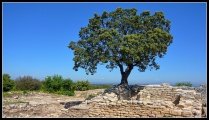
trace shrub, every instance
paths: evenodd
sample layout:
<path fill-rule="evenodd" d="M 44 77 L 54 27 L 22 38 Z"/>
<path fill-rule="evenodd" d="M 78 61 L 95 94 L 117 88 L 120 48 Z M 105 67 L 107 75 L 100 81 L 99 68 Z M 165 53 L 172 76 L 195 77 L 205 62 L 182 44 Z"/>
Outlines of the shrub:
<path fill-rule="evenodd" d="M 92 86 L 88 80 L 84 80 L 82 81 L 78 81 L 74 83 L 74 90 L 81 91 L 89 90 L 93 87 Z"/>
<path fill-rule="evenodd" d="M 61 88 L 61 84 L 63 80 L 62 76 L 56 75 L 52 75 L 54 76 L 46 76 L 48 77 L 44 79 L 46 80 L 42 81 L 42 82 L 44 86 L 44 89 L 49 92 L 52 93 L 60 90 Z"/>
<path fill-rule="evenodd" d="M 37 90 L 41 88 L 41 82 L 37 79 L 30 76 L 23 76 L 25 77 L 20 77 L 16 79 L 15 84 L 15 86 L 16 90 L 20 90 L 25 91 L 23 90 L 28 90 L 32 91 L 33 90 Z"/>
<path fill-rule="evenodd" d="M 113 86 L 108 84 L 103 84 L 102 87 L 103 88 L 105 89 L 110 88 Z"/>
<path fill-rule="evenodd" d="M 95 97 L 96 96 L 91 94 L 89 95 L 88 96 L 86 99 L 89 100 Z"/>
<path fill-rule="evenodd" d="M 74 91 L 73 86 L 73 81 L 72 80 L 68 78 L 68 79 L 63 80 L 61 84 L 62 89 L 65 90 Z"/>
<path fill-rule="evenodd" d="M 44 91 L 48 91 L 49 93 L 53 93 L 65 95 L 72 96 L 74 95 L 74 91 L 73 82 L 72 80 L 68 78 L 69 79 L 63 79 L 62 76 L 58 75 L 52 75 L 54 76 L 49 76 L 42 81 L 43 85 L 43 89 Z"/>
<path fill-rule="evenodd" d="M 3 74 L 3 91 L 5 92 L 10 91 L 14 88 L 15 84 L 15 81 L 11 79 L 9 74 Z"/>
<path fill-rule="evenodd" d="M 187 86 L 192 87 L 192 84 L 189 82 L 178 82 L 178 84 L 177 82 L 175 86 Z"/>
<path fill-rule="evenodd" d="M 101 89 L 101 87 L 97 85 L 92 85 L 92 88 L 90 89 Z"/>

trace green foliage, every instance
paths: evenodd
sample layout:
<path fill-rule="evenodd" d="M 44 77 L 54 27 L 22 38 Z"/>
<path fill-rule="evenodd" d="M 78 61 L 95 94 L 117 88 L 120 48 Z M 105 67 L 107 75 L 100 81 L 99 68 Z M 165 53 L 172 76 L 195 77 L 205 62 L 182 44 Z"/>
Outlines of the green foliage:
<path fill-rule="evenodd" d="M 101 87 L 97 85 L 92 85 L 92 88 L 90 89 L 101 89 Z"/>
<path fill-rule="evenodd" d="M 187 86 L 192 87 L 192 84 L 189 82 L 178 82 L 178 84 L 177 82 L 175 86 Z"/>
<path fill-rule="evenodd" d="M 82 91 L 89 90 L 93 87 L 92 86 L 88 80 L 81 80 L 83 81 L 78 81 L 74 83 L 74 90 L 78 91 Z"/>
<path fill-rule="evenodd" d="M 7 92 L 3 92 L 3 97 L 5 98 L 6 97 L 10 97 L 11 95 Z"/>
<path fill-rule="evenodd" d="M 23 90 L 23 94 L 27 94 L 29 92 L 27 90 Z"/>
<path fill-rule="evenodd" d="M 14 80 L 11 79 L 9 74 L 3 74 L 3 91 L 5 92 L 10 91 L 14 88 L 15 84 Z"/>
<path fill-rule="evenodd" d="M 52 93 L 57 91 L 61 89 L 61 84 L 64 79 L 63 80 L 62 76 L 56 75 L 52 75 L 54 76 L 47 76 L 44 81 L 42 81 L 43 84 L 45 89 L 49 92 Z"/>
<path fill-rule="evenodd" d="M 16 79 L 15 83 L 16 87 L 15 85 L 16 90 L 23 90 L 21 91 L 26 90 L 32 91 L 33 90 L 37 90 L 41 88 L 41 82 L 37 79 L 30 76 L 22 76 L 24 77 L 20 77 Z"/>
<path fill-rule="evenodd" d="M 103 84 L 102 87 L 104 89 L 111 88 L 113 86 L 108 84 Z"/>
<path fill-rule="evenodd" d="M 17 104 L 25 103 L 29 104 L 29 102 L 20 101 L 17 101 L 13 102 L 5 102 L 4 105 Z"/>
<path fill-rule="evenodd" d="M 86 99 L 89 100 L 95 97 L 96 96 L 91 94 L 89 95 L 88 96 Z"/>
<path fill-rule="evenodd" d="M 52 75 L 54 76 L 49 76 L 42 81 L 43 85 L 43 91 L 48 91 L 50 93 L 62 94 L 63 95 L 73 96 L 74 94 L 73 81 L 70 79 L 63 79 L 62 76 L 58 75 Z"/>
<path fill-rule="evenodd" d="M 61 91 L 56 91 L 55 94 L 64 95 L 70 96 L 74 96 L 74 91 L 72 91 L 60 90 Z"/>
<path fill-rule="evenodd" d="M 89 23 L 87 27 L 83 27 L 79 32 L 79 36 L 81 39 L 76 42 L 71 41 L 68 47 L 73 50 L 75 55 L 73 59 L 75 63 L 73 68 L 76 72 L 79 67 L 85 69 L 87 74 L 91 73 L 93 75 L 96 71 L 98 63 L 104 64 L 108 64 L 105 67 L 111 70 L 119 66 L 121 74 L 125 74 L 129 75 L 132 69 L 136 66 L 140 72 L 144 72 L 149 66 L 150 70 L 154 68 L 157 70 L 161 67 L 155 62 L 157 57 L 162 58 L 166 54 L 168 46 L 173 42 L 173 36 L 169 33 L 170 29 L 170 21 L 165 18 L 164 13 L 160 11 L 155 13 L 151 15 L 150 11 L 144 11 L 140 14 L 137 14 L 137 9 L 134 8 L 130 9 L 126 9 L 118 8 L 114 11 L 109 13 L 104 11 L 102 15 L 94 14 L 94 17 L 89 19 Z M 127 68 L 124 72 L 123 66 L 127 66 Z"/>
<path fill-rule="evenodd" d="M 73 81 L 70 79 L 66 79 L 62 81 L 61 85 L 63 90 L 65 90 L 72 91 L 73 89 Z"/>

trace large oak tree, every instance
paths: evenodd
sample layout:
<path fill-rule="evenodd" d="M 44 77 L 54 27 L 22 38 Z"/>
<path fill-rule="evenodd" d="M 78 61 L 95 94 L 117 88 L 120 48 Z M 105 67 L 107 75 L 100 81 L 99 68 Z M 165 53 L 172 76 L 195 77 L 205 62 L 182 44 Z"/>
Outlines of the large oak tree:
<path fill-rule="evenodd" d="M 114 11 L 109 13 L 105 10 L 102 15 L 94 14 L 94 17 L 89 19 L 89 23 L 87 27 L 82 28 L 79 32 L 79 36 L 81 39 L 76 42 L 71 41 L 68 47 L 74 51 L 74 56 L 73 60 L 75 63 L 73 69 L 77 71 L 79 67 L 85 69 L 87 74 L 91 73 L 93 75 L 96 71 L 98 64 L 102 64 L 107 63 L 106 68 L 113 70 L 115 68 L 119 67 L 122 78 L 120 84 L 128 84 L 128 77 L 135 66 L 140 72 L 144 72 L 148 68 L 152 69 L 155 68 L 156 70 L 161 67 L 155 62 L 156 58 L 163 58 L 167 51 L 168 46 L 172 43 L 173 39 L 172 35 L 169 33 L 170 29 L 170 21 L 166 19 L 163 12 L 155 12 L 152 16 L 149 11 L 144 11 L 137 15 L 137 9 L 134 8 L 130 9 L 126 9 L 118 8 Z"/>

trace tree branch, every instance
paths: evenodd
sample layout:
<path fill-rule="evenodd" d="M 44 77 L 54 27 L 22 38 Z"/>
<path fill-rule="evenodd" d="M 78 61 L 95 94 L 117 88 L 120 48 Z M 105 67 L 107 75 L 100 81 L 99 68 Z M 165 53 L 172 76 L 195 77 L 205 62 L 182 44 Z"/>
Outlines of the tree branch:
<path fill-rule="evenodd" d="M 123 65 L 122 65 L 118 62 L 116 62 L 118 65 L 120 69 L 121 75 L 124 73 L 123 69 Z"/>

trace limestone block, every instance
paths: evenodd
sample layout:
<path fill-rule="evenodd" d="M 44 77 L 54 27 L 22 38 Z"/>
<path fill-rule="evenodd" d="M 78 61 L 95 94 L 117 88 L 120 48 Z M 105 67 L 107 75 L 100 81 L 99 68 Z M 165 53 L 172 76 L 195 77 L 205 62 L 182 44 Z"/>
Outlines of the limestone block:
<path fill-rule="evenodd" d="M 110 102 L 109 105 L 117 105 L 117 103 L 115 102 Z"/>
<path fill-rule="evenodd" d="M 137 104 L 138 102 L 138 100 L 132 100 L 132 104 Z"/>
<path fill-rule="evenodd" d="M 163 115 L 162 114 L 158 114 L 154 116 L 157 118 L 163 118 Z"/>
<path fill-rule="evenodd" d="M 202 112 L 201 110 L 197 110 L 193 109 L 192 111 L 193 115 L 198 116 L 202 117 L 201 116 Z"/>
<path fill-rule="evenodd" d="M 202 113 L 204 117 L 207 117 L 207 107 L 203 107 L 202 110 L 203 113 Z"/>
<path fill-rule="evenodd" d="M 190 100 L 186 100 L 185 105 L 189 105 L 187 106 L 193 105 L 193 101 Z"/>
<path fill-rule="evenodd" d="M 171 109 L 170 114 L 177 116 L 179 115 L 180 117 L 182 110 L 172 110 Z"/>
<path fill-rule="evenodd" d="M 154 110 L 156 111 L 151 111 L 151 114 L 158 115 L 156 114 L 160 114 L 160 111 Z"/>
<path fill-rule="evenodd" d="M 180 103 L 177 105 L 178 106 L 176 107 L 183 108 L 186 106 L 185 103 Z"/>
<path fill-rule="evenodd" d="M 106 103 L 98 103 L 98 105 L 106 105 Z"/>
<path fill-rule="evenodd" d="M 166 87 L 171 86 L 167 83 L 163 83 L 162 86 L 164 87 Z"/>
<path fill-rule="evenodd" d="M 93 102 L 97 102 L 102 101 L 101 99 L 98 98 L 90 100 Z"/>
<path fill-rule="evenodd" d="M 196 99 L 201 99 L 201 93 L 196 93 L 195 96 Z"/>
<path fill-rule="evenodd" d="M 112 93 L 107 93 L 103 95 L 109 97 L 113 97 L 117 96 L 115 93 L 111 92 Z"/>
<path fill-rule="evenodd" d="M 150 117 L 146 115 L 148 114 L 143 114 L 142 113 L 141 118 L 148 118 Z"/>
<path fill-rule="evenodd" d="M 139 118 L 141 116 L 137 115 L 132 115 L 129 117 Z"/>
<path fill-rule="evenodd" d="M 155 117 L 155 114 L 150 114 L 147 116 L 151 117 Z"/>
<path fill-rule="evenodd" d="M 192 116 L 192 112 L 190 111 L 182 111 L 181 115 L 184 117 L 188 117 Z"/>
<path fill-rule="evenodd" d="M 164 109 L 166 110 L 161 111 L 161 114 L 170 114 L 170 110 L 168 109 Z"/>
<path fill-rule="evenodd" d="M 183 92 L 185 91 L 181 89 L 175 89 L 177 90 L 173 90 L 178 93 Z"/>
<path fill-rule="evenodd" d="M 172 87 L 172 91 L 175 91 L 177 88 L 178 87 Z"/>
<path fill-rule="evenodd" d="M 147 105 L 147 101 L 143 101 L 142 103 L 143 105 Z"/>

